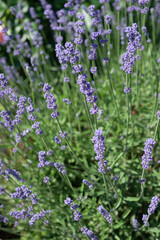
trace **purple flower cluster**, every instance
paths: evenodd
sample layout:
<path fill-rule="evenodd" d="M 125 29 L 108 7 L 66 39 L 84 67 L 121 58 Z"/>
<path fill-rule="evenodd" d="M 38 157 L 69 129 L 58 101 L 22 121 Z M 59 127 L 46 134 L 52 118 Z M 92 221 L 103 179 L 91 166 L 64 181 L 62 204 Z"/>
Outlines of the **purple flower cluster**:
<path fill-rule="evenodd" d="M 111 25 L 111 16 L 108 15 L 108 14 L 103 18 L 105 18 L 105 22 L 107 25 Z"/>
<path fill-rule="evenodd" d="M 82 182 L 86 185 L 88 185 L 90 189 L 93 189 L 94 185 L 89 182 L 89 181 L 85 179 L 84 178 Z"/>
<path fill-rule="evenodd" d="M 65 201 L 64 199 L 64 203 L 69 206 L 71 206 L 70 209 L 72 210 L 74 210 L 80 207 L 79 206 L 78 204 L 73 204 L 73 200 L 72 199 L 67 197 Z M 73 215 L 74 213 L 74 220 L 77 221 L 81 220 L 82 218 L 82 216 L 81 211 L 80 213 L 77 209 L 76 211 L 74 211 Z"/>
<path fill-rule="evenodd" d="M 64 97 L 63 102 L 64 102 L 69 105 L 70 103 L 71 105 L 71 101 L 69 99 L 65 98 Z"/>
<path fill-rule="evenodd" d="M 149 0 L 138 0 L 138 4 L 141 6 L 145 6 L 144 5 L 149 3 L 151 1 Z"/>
<path fill-rule="evenodd" d="M 11 13 L 16 16 L 17 19 L 23 19 L 24 17 L 24 15 L 22 11 L 22 6 L 19 2 L 19 4 L 17 4 L 17 11 L 12 5 L 10 8 Z"/>
<path fill-rule="evenodd" d="M 62 132 L 60 129 L 59 133 L 61 138 L 64 139 L 65 139 L 67 135 L 66 132 Z"/>
<path fill-rule="evenodd" d="M 137 219 L 133 219 L 132 222 L 133 227 L 136 232 L 138 229 L 138 220 Z"/>
<path fill-rule="evenodd" d="M 125 30 L 126 34 L 127 32 L 127 36 L 129 40 L 129 42 L 126 50 L 127 50 L 121 57 L 121 69 L 125 71 L 128 75 L 129 74 L 132 72 L 132 68 L 134 65 L 136 60 L 140 59 L 140 56 L 138 55 L 134 56 L 135 52 L 136 54 L 137 49 L 140 49 L 141 47 L 141 36 L 138 32 L 137 29 L 138 27 L 136 23 L 134 23 L 133 22 L 132 27 L 126 27 Z"/>
<path fill-rule="evenodd" d="M 39 154 L 39 160 L 38 167 L 41 168 L 45 167 L 46 166 L 50 166 L 54 167 L 60 172 L 63 174 L 66 174 L 67 172 L 65 169 L 65 168 L 64 164 L 53 162 L 47 161 L 46 156 L 46 152 L 44 151 L 40 151 Z"/>
<path fill-rule="evenodd" d="M 147 221 L 148 215 L 147 214 L 143 214 L 142 219 L 143 222 L 146 227 L 150 226 L 149 225 L 149 222 Z"/>
<path fill-rule="evenodd" d="M 94 149 L 96 154 L 97 154 L 95 158 L 98 162 L 99 167 L 98 170 L 100 172 L 105 173 L 105 166 L 107 165 L 107 161 L 105 159 L 104 161 L 105 147 L 105 139 L 103 135 L 103 130 L 99 129 L 97 130 L 95 130 L 95 135 L 91 140 L 93 144 L 94 142 Z"/>
<path fill-rule="evenodd" d="M 157 114 L 158 119 L 160 119 L 160 111 L 158 109 Z"/>
<path fill-rule="evenodd" d="M 47 177 L 44 177 L 43 182 L 45 183 L 49 183 L 49 179 L 50 181 L 49 177 L 45 176 Z"/>
<path fill-rule="evenodd" d="M 143 169 L 148 169 L 149 167 L 149 162 L 153 161 L 152 160 L 152 152 L 153 148 L 156 143 L 154 139 L 150 138 L 148 139 L 147 139 L 146 143 L 145 141 L 144 153 L 142 157 L 142 165 Z"/>
<path fill-rule="evenodd" d="M 36 204 L 38 203 L 38 199 L 37 199 L 35 194 L 33 194 L 31 190 L 24 185 L 20 187 L 18 187 L 14 190 L 16 191 L 15 193 L 11 193 L 10 196 L 12 199 L 21 199 L 26 200 L 27 198 L 31 198 L 30 199 L 32 202 L 32 204 Z"/>
<path fill-rule="evenodd" d="M 20 172 L 14 169 L 8 168 L 6 170 L 2 168 L 5 168 L 5 164 L 3 163 L 1 159 L 0 160 L 0 175 L 3 175 L 6 180 L 9 181 L 9 175 L 11 175 L 17 179 L 19 181 L 24 182 L 24 178 L 23 180 L 20 176 L 21 175 Z"/>
<path fill-rule="evenodd" d="M 160 200 L 160 198 L 156 195 L 152 198 L 151 203 L 149 206 L 148 210 L 148 214 L 150 215 L 154 213 L 158 206 L 158 204 Z"/>
<path fill-rule="evenodd" d="M 47 108 L 53 110 L 52 114 L 51 115 L 52 118 L 57 118 L 59 116 L 59 112 L 57 110 L 56 112 L 57 107 L 56 100 L 52 93 L 50 93 L 51 87 L 48 83 L 45 83 L 43 89 L 44 93 L 44 97 L 46 100 L 47 104 Z"/>
<path fill-rule="evenodd" d="M 5 193 L 5 188 L 4 190 L 3 186 L 0 186 L 0 195 L 4 195 Z"/>
<path fill-rule="evenodd" d="M 46 155 L 45 151 L 40 151 L 38 157 L 39 157 L 39 161 L 38 166 L 40 168 L 42 168 L 46 166 L 50 165 L 50 162 L 46 160 Z"/>
<path fill-rule="evenodd" d="M 40 219 L 44 218 L 46 215 L 51 213 L 51 211 L 49 210 L 44 211 L 46 210 L 42 210 L 42 211 L 36 214 L 33 214 L 33 215 L 30 220 L 29 223 L 30 226 L 34 226 L 37 220 L 38 221 Z"/>
<path fill-rule="evenodd" d="M 107 221 L 110 225 L 112 221 L 111 215 L 107 212 L 103 206 L 104 205 L 100 205 L 97 209 L 100 213 Z"/>
<path fill-rule="evenodd" d="M 80 52 L 74 48 L 73 43 L 69 42 L 67 42 L 66 41 L 65 46 L 63 46 L 60 44 L 56 44 L 56 48 L 55 49 L 57 58 L 58 58 L 60 64 L 62 64 L 62 67 L 66 65 L 65 70 L 68 66 L 68 63 L 74 64 L 79 61 L 79 56 Z M 77 72 L 79 72 L 79 66 L 78 68 L 74 66 L 73 68 L 75 68 L 74 70 Z"/>
<path fill-rule="evenodd" d="M 97 72 L 97 67 L 92 67 L 91 66 L 90 71 L 92 74 L 96 74 Z"/>
<path fill-rule="evenodd" d="M 8 222 L 8 218 L 6 217 L 2 217 L 4 216 L 0 215 L 0 222 L 7 223 Z"/>
<path fill-rule="evenodd" d="M 83 235 L 86 235 L 93 240 L 97 240 L 98 239 L 97 236 L 93 233 L 94 232 L 90 230 L 85 226 L 81 228 L 81 231 Z"/>
<path fill-rule="evenodd" d="M 60 138 L 57 136 L 55 136 L 54 139 L 55 143 L 60 144 L 62 142 Z"/>
<path fill-rule="evenodd" d="M 10 216 L 18 220 L 23 219 L 27 220 L 27 219 L 32 217 L 32 213 L 29 212 L 33 211 L 33 207 L 32 206 L 27 208 L 29 209 L 27 210 L 23 209 L 20 211 L 14 210 L 16 211 L 11 211 L 9 212 Z"/>
<path fill-rule="evenodd" d="M 66 172 L 64 164 L 58 163 L 54 163 L 51 164 L 52 167 L 52 164 L 53 164 L 54 167 L 60 172 L 65 175 L 66 173 L 67 175 L 67 170 Z"/>
<path fill-rule="evenodd" d="M 86 95 L 87 102 L 92 104 L 94 106 L 90 109 L 90 113 L 93 114 L 97 114 L 98 112 L 98 108 L 96 104 L 98 98 L 94 94 L 94 90 L 91 86 L 90 82 L 88 82 L 86 81 L 87 77 L 87 74 L 82 74 L 84 75 L 78 75 L 77 83 L 80 87 L 80 92 Z"/>
<path fill-rule="evenodd" d="M 130 87 L 126 88 L 128 87 L 124 87 L 124 92 L 128 94 L 131 90 L 131 88 Z"/>

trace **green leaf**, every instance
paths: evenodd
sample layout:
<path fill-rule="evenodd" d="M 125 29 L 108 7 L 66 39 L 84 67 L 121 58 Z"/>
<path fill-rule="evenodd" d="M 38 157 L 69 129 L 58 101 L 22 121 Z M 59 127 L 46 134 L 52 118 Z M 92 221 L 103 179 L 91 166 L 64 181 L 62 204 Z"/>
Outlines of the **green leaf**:
<path fill-rule="evenodd" d="M 139 197 L 128 197 L 124 198 L 125 201 L 129 201 L 130 202 L 134 201 L 135 202 L 139 201 Z"/>
<path fill-rule="evenodd" d="M 123 199 L 119 198 L 116 203 L 114 207 L 114 209 L 117 209 L 120 205 L 122 201 L 122 200 Z"/>
<path fill-rule="evenodd" d="M 122 215 L 123 220 L 124 219 L 129 215 L 132 210 L 132 208 L 127 209 Z"/>
<path fill-rule="evenodd" d="M 121 227 L 121 226 L 125 224 L 125 221 L 120 221 L 118 224 L 114 225 L 114 229 L 117 229 Z"/>

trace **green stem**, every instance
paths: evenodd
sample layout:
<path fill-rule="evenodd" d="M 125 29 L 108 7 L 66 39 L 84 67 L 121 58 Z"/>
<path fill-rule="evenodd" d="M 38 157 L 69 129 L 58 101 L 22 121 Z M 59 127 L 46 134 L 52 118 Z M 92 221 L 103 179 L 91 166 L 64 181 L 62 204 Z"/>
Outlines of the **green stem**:
<path fill-rule="evenodd" d="M 129 123 L 129 106 L 128 93 L 126 93 L 126 99 L 127 109 L 126 113 L 127 117 L 126 115 L 127 121 L 127 127 L 126 140 L 126 150 L 127 148 L 128 135 Z M 126 87 L 128 91 L 128 78 L 126 73 Z"/>

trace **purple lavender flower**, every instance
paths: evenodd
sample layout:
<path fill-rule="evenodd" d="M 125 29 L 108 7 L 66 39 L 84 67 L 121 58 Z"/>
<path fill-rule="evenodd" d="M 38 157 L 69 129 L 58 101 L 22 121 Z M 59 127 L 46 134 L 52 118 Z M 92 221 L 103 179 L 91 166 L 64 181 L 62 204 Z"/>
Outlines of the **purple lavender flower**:
<path fill-rule="evenodd" d="M 15 189 L 16 191 L 15 193 L 11 193 L 10 196 L 11 198 L 16 199 L 21 199 L 26 200 L 27 198 L 31 198 L 30 199 L 32 202 L 32 204 L 37 204 L 38 202 L 38 200 L 34 194 L 32 194 L 32 191 L 24 185 L 20 187 L 18 187 Z"/>
<path fill-rule="evenodd" d="M 65 204 L 70 206 L 73 202 L 73 200 L 72 199 L 67 197 L 65 201 L 64 199 Z"/>
<path fill-rule="evenodd" d="M 97 130 L 95 130 L 95 135 L 91 140 L 93 144 L 94 142 L 94 149 L 97 155 L 96 154 L 95 160 L 98 160 L 98 164 L 99 166 L 98 171 L 101 172 L 105 173 L 105 171 L 104 167 L 106 166 L 107 162 L 108 161 L 104 160 L 105 146 L 105 139 L 103 135 L 103 130 L 99 129 Z"/>
<path fill-rule="evenodd" d="M 158 206 L 158 204 L 160 200 L 160 198 L 156 195 L 152 198 L 151 203 L 149 206 L 148 210 L 148 214 L 150 215 L 154 213 Z"/>
<path fill-rule="evenodd" d="M 141 36 L 138 32 L 137 29 L 138 27 L 136 23 L 134 23 L 133 22 L 132 27 L 127 27 L 126 26 L 125 31 L 127 34 L 128 39 L 129 37 L 129 42 L 126 50 L 127 50 L 121 57 L 121 69 L 125 71 L 128 75 L 129 74 L 132 72 L 132 68 L 134 65 L 136 60 L 137 60 L 141 57 L 139 56 L 134 56 L 134 55 L 136 52 L 136 50 L 141 48 Z"/>
<path fill-rule="evenodd" d="M 117 181 L 119 178 L 116 174 L 113 178 L 113 180 Z"/>
<path fill-rule="evenodd" d="M 4 217 L 1 215 L 0 216 L 0 222 L 7 223 L 8 222 L 8 218 Z"/>
<path fill-rule="evenodd" d="M 51 115 L 52 118 L 57 118 L 59 116 L 59 112 L 54 110 L 58 109 L 57 108 L 56 100 L 52 93 L 50 93 L 51 87 L 48 83 L 45 83 L 43 88 L 44 94 L 44 98 L 46 98 L 47 106 L 47 108 L 53 110 L 53 111 Z"/>
<path fill-rule="evenodd" d="M 87 234 L 88 228 L 85 226 L 81 228 L 82 235 L 83 234 Z"/>
<path fill-rule="evenodd" d="M 4 195 L 5 193 L 5 188 L 4 190 L 3 186 L 0 186 L 0 195 Z"/>
<path fill-rule="evenodd" d="M 70 81 L 69 77 L 65 77 L 64 80 L 64 82 L 69 82 Z"/>
<path fill-rule="evenodd" d="M 54 139 L 55 142 L 59 144 L 61 143 L 61 139 L 59 138 L 57 137 L 59 136 L 55 136 Z"/>
<path fill-rule="evenodd" d="M 112 221 L 111 215 L 107 212 L 103 206 L 104 205 L 100 205 L 97 209 L 100 213 L 103 217 L 104 215 L 104 217 L 107 221 L 110 225 Z"/>
<path fill-rule="evenodd" d="M 138 5 L 140 6 L 144 6 L 144 5 L 149 3 L 150 0 L 138 0 Z"/>
<path fill-rule="evenodd" d="M 132 222 L 133 227 L 136 232 L 138 229 L 138 220 L 137 219 L 133 219 Z"/>
<path fill-rule="evenodd" d="M 61 147 L 62 150 L 65 150 L 66 148 L 65 144 L 64 146 L 63 144 Z"/>
<path fill-rule="evenodd" d="M 130 87 L 126 88 L 128 87 L 124 87 L 124 92 L 128 94 L 131 90 L 131 88 Z"/>
<path fill-rule="evenodd" d="M 108 15 L 108 14 L 104 17 L 105 19 L 105 21 L 107 25 L 111 25 L 111 16 Z"/>
<path fill-rule="evenodd" d="M 49 177 L 44 177 L 43 182 L 45 183 L 49 183 L 49 179 L 50 181 Z"/>
<path fill-rule="evenodd" d="M 94 232 L 90 230 L 85 226 L 81 228 L 81 231 L 83 235 L 86 235 L 93 240 L 97 240 L 98 239 L 97 236 L 93 233 Z"/>
<path fill-rule="evenodd" d="M 158 109 L 157 114 L 158 119 L 160 119 L 160 111 Z"/>
<path fill-rule="evenodd" d="M 36 214 L 33 214 L 33 215 L 30 220 L 29 222 L 30 226 L 34 226 L 35 222 L 39 220 L 40 219 L 44 218 L 47 214 L 50 214 L 50 210 L 44 211 L 46 210 L 42 210 L 42 211 Z"/>
<path fill-rule="evenodd" d="M 90 70 L 92 74 L 98 73 L 97 72 L 97 67 L 91 67 Z"/>
<path fill-rule="evenodd" d="M 35 122 L 32 126 L 33 129 L 39 128 L 40 124 L 40 122 Z"/>
<path fill-rule="evenodd" d="M 146 26 L 143 26 L 142 29 L 142 30 L 144 33 L 146 37 L 148 34 Z"/>
<path fill-rule="evenodd" d="M 37 135 L 41 135 L 43 132 L 43 130 L 39 128 L 37 129 L 35 130 L 37 131 L 35 131 Z"/>
<path fill-rule="evenodd" d="M 77 204 L 72 204 L 70 208 L 72 210 L 74 210 L 78 208 L 80 206 Z"/>
<path fill-rule="evenodd" d="M 61 138 L 64 138 L 62 139 L 66 138 L 67 135 L 66 132 L 62 132 L 60 129 L 59 133 Z"/>
<path fill-rule="evenodd" d="M 146 227 L 150 226 L 149 225 L 149 222 L 147 221 L 148 215 L 144 214 L 143 213 L 142 220 Z"/>
<path fill-rule="evenodd" d="M 142 165 L 143 169 L 148 169 L 149 167 L 149 162 L 152 161 L 152 152 L 153 148 L 156 143 L 154 139 L 150 138 L 148 139 L 147 139 L 146 143 L 145 141 L 144 153 L 142 157 Z"/>
<path fill-rule="evenodd" d="M 46 160 L 46 155 L 45 151 L 41 151 L 40 150 L 39 154 L 38 158 L 39 156 L 39 160 L 38 167 L 41 168 L 42 168 L 49 165 L 51 163 Z"/>
<path fill-rule="evenodd" d="M 143 184 L 144 182 L 145 184 L 146 179 L 144 177 L 143 179 L 139 179 L 139 183 Z"/>
<path fill-rule="evenodd" d="M 71 101 L 69 99 L 65 98 L 64 100 L 63 98 L 63 102 L 64 102 L 69 105 L 70 103 L 71 105 Z"/>
<path fill-rule="evenodd" d="M 77 221 L 81 220 L 82 218 L 82 216 L 81 211 L 80 213 L 77 209 L 73 214 L 74 214 L 74 220 Z"/>
<path fill-rule="evenodd" d="M 30 7 L 29 10 L 30 14 L 32 19 L 36 19 L 37 15 L 34 8 L 32 7 Z"/>
<path fill-rule="evenodd" d="M 47 155 L 50 156 L 54 153 L 52 152 L 54 151 L 50 150 L 48 152 L 47 150 Z"/>
<path fill-rule="evenodd" d="M 93 189 L 94 185 L 89 182 L 88 180 L 84 179 L 81 181 L 86 185 L 88 185 L 90 189 Z"/>

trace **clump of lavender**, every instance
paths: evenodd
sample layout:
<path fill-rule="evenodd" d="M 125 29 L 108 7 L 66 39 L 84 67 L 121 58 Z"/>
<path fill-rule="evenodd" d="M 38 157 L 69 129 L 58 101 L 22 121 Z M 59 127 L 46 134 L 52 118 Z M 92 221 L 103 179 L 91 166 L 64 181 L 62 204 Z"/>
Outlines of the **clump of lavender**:
<path fill-rule="evenodd" d="M 158 119 L 160 119 L 160 111 L 158 109 L 157 114 Z"/>
<path fill-rule="evenodd" d="M 143 214 L 142 219 L 143 222 L 145 226 L 149 226 L 149 224 L 148 220 L 150 215 L 154 213 L 158 206 L 160 199 L 156 194 L 152 199 L 147 211 L 148 212 L 148 216 L 147 214 Z"/>
<path fill-rule="evenodd" d="M 103 135 L 103 130 L 100 129 L 96 130 L 95 131 L 95 135 L 91 140 L 93 144 L 94 142 L 94 149 L 96 153 L 95 161 L 96 159 L 98 162 L 99 167 L 98 170 L 100 172 L 105 173 L 105 166 L 107 165 L 107 161 L 105 159 L 104 161 L 105 147 L 105 139 Z"/>
<path fill-rule="evenodd" d="M 97 209 L 100 213 L 107 221 L 110 225 L 112 221 L 112 219 L 111 215 L 107 212 L 103 206 L 104 205 L 100 205 Z"/>
<path fill-rule="evenodd" d="M 49 177 L 45 176 L 47 177 L 44 177 L 43 182 L 45 183 L 49 183 L 49 179 L 50 181 Z"/>
<path fill-rule="evenodd" d="M 44 168 L 46 166 L 50 166 L 54 167 L 60 172 L 63 174 L 66 174 L 67 172 L 65 169 L 65 167 L 63 163 L 62 164 L 60 163 L 55 162 L 51 162 L 46 159 L 46 152 L 44 151 L 40 151 L 39 154 L 39 160 L 38 167 L 40 168 Z"/>
<path fill-rule="evenodd" d="M 149 167 L 149 162 L 152 161 L 152 152 L 153 148 L 156 143 L 154 139 L 150 138 L 148 139 L 147 139 L 146 143 L 145 141 L 144 153 L 142 157 L 142 165 L 143 169 L 148 169 Z"/>
<path fill-rule="evenodd" d="M 14 190 L 16 190 L 15 192 L 10 194 L 10 197 L 13 199 L 21 199 L 26 200 L 28 197 L 32 202 L 32 204 L 37 204 L 38 202 L 38 200 L 35 194 L 33 194 L 31 190 L 24 185 L 20 187 L 18 187 Z"/>
<path fill-rule="evenodd" d="M 133 227 L 136 232 L 138 229 L 138 220 L 137 219 L 133 219 L 132 222 Z"/>
<path fill-rule="evenodd" d="M 86 235 L 93 240 L 97 240 L 98 239 L 97 236 L 93 233 L 94 232 L 90 230 L 85 226 L 81 228 L 81 231 L 83 235 Z"/>
<path fill-rule="evenodd" d="M 149 206 L 148 210 L 148 214 L 150 215 L 154 213 L 158 206 L 158 204 L 160 200 L 160 198 L 156 195 L 152 198 L 151 203 Z"/>
<path fill-rule="evenodd" d="M 143 222 L 146 227 L 150 226 L 149 225 L 148 219 L 148 215 L 147 214 L 143 214 L 142 219 Z"/>
<path fill-rule="evenodd" d="M 46 215 L 51 213 L 51 211 L 49 210 L 44 211 L 46 210 L 42 210 L 41 212 L 34 214 L 33 215 L 30 220 L 29 223 L 30 227 L 31 226 L 35 225 L 36 221 L 38 221 L 40 219 L 44 218 Z M 47 221 L 43 222 L 44 224 L 49 223 L 48 221 L 46 222 Z"/>
<path fill-rule="evenodd" d="M 46 98 L 47 106 L 47 108 L 53 110 L 52 114 L 51 115 L 52 118 L 57 118 L 59 116 L 59 112 L 55 110 L 57 109 L 57 107 L 56 100 L 52 93 L 50 93 L 51 87 L 48 83 L 45 83 L 43 88 L 44 94 L 44 98 Z"/>
<path fill-rule="evenodd" d="M 136 51 L 141 48 L 141 36 L 138 32 L 137 30 L 138 26 L 135 22 L 134 24 L 133 22 L 132 27 L 126 27 L 125 30 L 126 34 L 127 32 L 127 36 L 129 40 L 129 42 L 126 50 L 127 50 L 121 57 L 121 69 L 127 73 L 128 74 L 130 74 L 132 72 L 132 68 L 134 65 L 136 61 L 136 60 L 140 59 L 140 57 L 139 55 L 135 55 Z"/>
<path fill-rule="evenodd" d="M 77 83 L 80 87 L 80 92 L 84 94 L 85 94 L 87 102 L 92 104 L 93 107 L 90 109 L 90 113 L 93 114 L 97 114 L 98 112 L 98 108 L 96 104 L 96 103 L 98 99 L 98 97 L 94 95 L 94 90 L 92 86 L 91 87 L 91 83 L 86 81 L 86 80 L 88 76 L 87 74 L 82 74 L 84 75 L 79 74 L 78 77 Z"/>
<path fill-rule="evenodd" d="M 128 94 L 131 90 L 131 88 L 129 87 L 124 87 L 124 92 Z"/>
<path fill-rule="evenodd" d="M 74 211 L 73 216 L 74 214 L 74 220 L 77 221 L 81 220 L 82 219 L 82 215 L 80 211 L 79 213 L 79 211 L 74 209 L 80 208 L 79 207 L 79 205 L 77 204 L 73 204 L 73 200 L 72 199 L 67 197 L 65 201 L 64 199 L 64 203 L 69 206 L 70 206 L 71 211 L 72 210 L 76 210 Z"/>
<path fill-rule="evenodd" d="M 86 185 L 88 185 L 90 189 L 93 189 L 94 185 L 92 183 L 85 179 L 84 178 L 82 182 Z"/>

